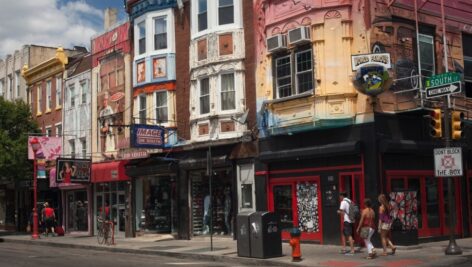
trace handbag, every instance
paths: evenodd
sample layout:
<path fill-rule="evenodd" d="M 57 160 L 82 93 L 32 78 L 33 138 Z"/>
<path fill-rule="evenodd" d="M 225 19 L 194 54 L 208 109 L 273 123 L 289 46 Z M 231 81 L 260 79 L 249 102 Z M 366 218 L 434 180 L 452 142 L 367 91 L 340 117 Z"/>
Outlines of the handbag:
<path fill-rule="evenodd" d="M 380 230 L 388 230 L 386 231 L 390 230 L 391 226 L 391 223 L 382 223 L 380 228 L 382 229 Z"/>
<path fill-rule="evenodd" d="M 370 227 L 362 227 L 360 233 L 360 237 L 363 239 L 367 239 L 369 235 Z"/>

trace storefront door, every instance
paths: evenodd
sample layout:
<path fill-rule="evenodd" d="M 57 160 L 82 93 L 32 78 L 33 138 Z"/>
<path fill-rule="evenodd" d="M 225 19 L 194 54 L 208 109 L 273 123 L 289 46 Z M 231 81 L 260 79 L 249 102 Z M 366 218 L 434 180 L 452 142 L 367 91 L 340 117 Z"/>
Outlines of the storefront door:
<path fill-rule="evenodd" d="M 437 178 L 430 175 L 408 175 L 392 174 L 387 177 L 387 192 L 416 191 L 417 207 L 418 233 L 419 237 L 424 237 L 443 236 L 449 234 L 449 216 L 448 189 L 447 183 L 449 178 Z M 459 178 L 453 178 L 455 209 L 454 213 L 456 224 L 456 234 L 462 235 L 460 204 Z"/>
<path fill-rule="evenodd" d="M 97 184 L 97 189 L 95 194 L 96 212 L 96 216 L 104 217 L 114 223 L 115 234 L 124 234 L 125 230 L 125 202 L 126 200 L 124 188 L 124 182 L 119 182 L 115 183 L 101 183 Z"/>
<path fill-rule="evenodd" d="M 364 182 L 362 176 L 360 172 L 356 172 L 354 173 L 340 173 L 339 178 L 340 176 L 339 183 L 340 192 L 345 192 L 348 194 L 348 198 L 355 203 L 362 209 L 364 207 L 364 203 L 363 203 L 365 196 Z M 354 239 L 358 243 L 363 241 L 354 230 Z M 354 229 L 358 226 L 356 224 Z M 340 220 L 343 220 L 342 216 Z M 343 223 L 341 223 L 342 228 Z"/>
<path fill-rule="evenodd" d="M 307 240 L 317 240 L 322 241 L 321 196 L 320 181 L 320 177 L 301 177 L 297 178 L 279 178 L 270 180 L 269 201 L 269 210 L 275 212 L 280 216 L 282 233 L 282 239 L 289 239 L 290 235 L 289 232 L 292 227 L 298 227 L 302 232 L 301 238 Z"/>
<path fill-rule="evenodd" d="M 67 204 L 66 215 L 66 224 L 68 232 L 77 231 L 88 231 L 88 209 L 87 190 L 77 190 L 75 191 L 71 191 L 67 192 L 67 201 L 66 206 Z"/>

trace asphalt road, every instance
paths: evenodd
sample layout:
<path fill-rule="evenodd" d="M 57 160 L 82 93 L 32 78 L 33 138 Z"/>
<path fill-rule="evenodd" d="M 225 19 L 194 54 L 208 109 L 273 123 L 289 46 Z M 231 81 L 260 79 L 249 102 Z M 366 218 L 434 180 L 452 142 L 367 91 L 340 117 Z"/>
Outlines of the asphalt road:
<path fill-rule="evenodd" d="M 201 261 L 192 259 L 182 259 L 158 256 L 108 252 L 69 248 L 61 248 L 45 246 L 18 244 L 5 242 L 0 244 L 0 267 L 28 267 L 32 266 L 37 267 L 65 266 L 70 267 L 100 266 L 108 267 L 127 267 L 131 266 L 148 267 L 154 267 L 159 266 L 166 267 L 186 266 L 195 267 L 236 267 L 241 265 L 218 262 Z"/>

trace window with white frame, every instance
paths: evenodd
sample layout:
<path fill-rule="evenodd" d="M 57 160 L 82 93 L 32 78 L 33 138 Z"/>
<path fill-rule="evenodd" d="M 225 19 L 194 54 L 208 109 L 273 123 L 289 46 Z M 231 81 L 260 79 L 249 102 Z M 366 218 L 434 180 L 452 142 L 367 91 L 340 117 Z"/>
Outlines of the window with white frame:
<path fill-rule="evenodd" d="M 282 98 L 303 93 L 308 91 L 314 89 L 313 76 L 313 63 L 312 48 L 308 49 L 300 49 L 289 54 L 282 55 L 275 58 L 274 63 L 276 79 L 275 78 L 276 88 L 276 98 Z"/>
<path fill-rule="evenodd" d="M 46 127 L 45 132 L 47 137 L 52 137 L 52 128 L 50 127 Z"/>
<path fill-rule="evenodd" d="M 86 158 L 87 154 L 87 143 L 85 138 L 81 138 L 80 140 L 82 153 L 82 158 Z"/>
<path fill-rule="evenodd" d="M 20 75 L 19 71 L 16 71 L 15 74 L 15 96 L 18 97 L 20 96 Z"/>
<path fill-rule="evenodd" d="M 207 0 L 198 0 L 198 31 L 202 31 L 207 29 L 208 27 L 208 9 Z"/>
<path fill-rule="evenodd" d="M 70 108 L 76 107 L 75 106 L 75 88 L 74 84 L 71 84 L 69 87 L 69 98 Z"/>
<path fill-rule="evenodd" d="M 142 94 L 138 96 L 139 106 L 139 123 L 142 124 L 146 124 L 146 117 L 147 109 L 146 104 L 147 98 L 146 94 Z"/>
<path fill-rule="evenodd" d="M 139 55 L 145 53 L 146 51 L 146 30 L 145 21 L 138 23 L 138 53 Z"/>
<path fill-rule="evenodd" d="M 156 92 L 154 93 L 155 99 L 155 115 L 156 121 L 157 123 L 166 122 L 168 121 L 168 116 L 167 95 L 167 91 L 159 91 L 161 92 Z"/>
<path fill-rule="evenodd" d="M 434 52 L 435 54 L 434 47 L 434 40 L 433 36 L 424 34 L 419 34 L 420 59 L 421 65 L 421 75 L 424 77 L 429 77 L 435 74 L 435 65 Z"/>
<path fill-rule="evenodd" d="M 88 83 L 85 81 L 80 81 L 81 93 L 81 102 L 82 104 L 86 104 L 87 103 L 88 87 Z"/>
<path fill-rule="evenodd" d="M 75 158 L 76 151 L 75 146 L 75 140 L 69 140 L 70 154 L 71 158 Z"/>
<path fill-rule="evenodd" d="M 223 74 L 220 76 L 221 86 L 221 110 L 234 110 L 236 105 L 235 100 L 235 90 L 234 73 L 226 73 L 228 74 Z"/>
<path fill-rule="evenodd" d="M 36 103 L 37 109 L 37 113 L 41 113 L 42 111 L 41 105 L 42 103 L 42 90 L 41 85 L 38 85 L 37 88 L 37 95 L 36 93 L 37 99 Z"/>
<path fill-rule="evenodd" d="M 56 128 L 56 137 L 58 137 L 62 136 L 62 124 L 57 124 L 55 128 Z"/>
<path fill-rule="evenodd" d="M 56 77 L 56 107 L 58 107 L 62 106 L 62 78 L 60 77 Z"/>
<path fill-rule="evenodd" d="M 166 49 L 167 47 L 167 18 L 166 16 L 162 16 L 160 17 L 154 18 L 154 50 Z"/>
<path fill-rule="evenodd" d="M 218 0 L 218 24 L 221 25 L 230 24 L 234 23 L 234 5 L 233 0 Z"/>
<path fill-rule="evenodd" d="M 200 114 L 206 114 L 210 112 L 210 93 L 209 82 L 209 78 L 203 78 L 199 80 L 199 87 L 200 95 L 199 93 L 200 110 Z"/>
<path fill-rule="evenodd" d="M 46 83 L 46 104 L 47 110 L 51 110 L 52 106 L 52 102 L 51 89 L 51 80 L 48 80 Z"/>

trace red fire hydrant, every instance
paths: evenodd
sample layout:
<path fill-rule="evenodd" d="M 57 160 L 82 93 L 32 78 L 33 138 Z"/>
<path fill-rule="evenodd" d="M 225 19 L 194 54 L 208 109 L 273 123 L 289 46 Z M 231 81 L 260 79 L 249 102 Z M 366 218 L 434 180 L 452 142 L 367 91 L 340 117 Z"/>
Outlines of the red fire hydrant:
<path fill-rule="evenodd" d="M 301 231 L 297 228 L 294 227 L 290 232 L 290 239 L 289 243 L 292 248 L 292 261 L 295 262 L 301 261 L 301 252 L 300 241 Z"/>

